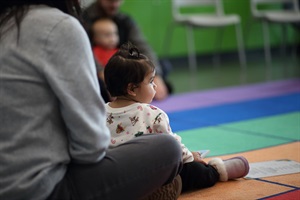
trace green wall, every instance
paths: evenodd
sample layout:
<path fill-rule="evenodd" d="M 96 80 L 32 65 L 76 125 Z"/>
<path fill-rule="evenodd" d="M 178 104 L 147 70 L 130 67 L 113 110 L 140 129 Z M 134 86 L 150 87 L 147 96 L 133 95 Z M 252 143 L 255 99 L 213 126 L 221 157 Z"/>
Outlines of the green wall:
<path fill-rule="evenodd" d="M 166 33 L 169 28 L 169 26 L 172 22 L 171 7 L 171 0 L 125 0 L 122 6 L 122 11 L 131 15 L 136 21 L 143 32 L 147 40 L 160 57 L 167 57 L 186 56 L 187 52 L 186 38 L 185 29 L 177 24 L 172 35 L 167 36 L 171 39 L 172 43 L 171 42 L 169 53 L 164 52 L 164 42 L 166 37 Z M 237 14 L 241 16 L 243 33 L 245 45 L 247 49 L 259 49 L 263 47 L 263 39 L 261 23 L 256 22 L 252 20 L 250 10 L 250 0 L 223 0 L 224 9 L 226 14 Z M 215 47 L 215 41 L 217 29 L 211 28 L 213 29 L 197 29 L 194 31 L 197 54 L 208 54 L 214 51 Z M 235 35 L 235 28 L 232 26 L 225 28 L 221 50 L 223 52 L 236 51 L 237 47 Z M 271 31 L 270 37 L 272 46 L 281 45 L 281 29 L 279 25 L 273 24 L 270 29 Z M 290 44 L 295 39 L 292 28 L 289 27 L 288 32 L 288 39 Z"/>

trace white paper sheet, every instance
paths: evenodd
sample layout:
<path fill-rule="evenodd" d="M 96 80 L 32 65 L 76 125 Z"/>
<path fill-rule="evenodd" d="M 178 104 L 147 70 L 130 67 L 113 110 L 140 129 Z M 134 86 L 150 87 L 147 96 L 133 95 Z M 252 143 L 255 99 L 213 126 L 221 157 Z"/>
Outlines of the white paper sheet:
<path fill-rule="evenodd" d="M 274 176 L 289 174 L 296 173 L 300 173 L 300 163 L 295 161 L 289 160 L 275 160 L 273 161 L 269 161 L 253 163 L 250 163 L 250 169 L 248 174 L 245 178 L 260 178 Z"/>

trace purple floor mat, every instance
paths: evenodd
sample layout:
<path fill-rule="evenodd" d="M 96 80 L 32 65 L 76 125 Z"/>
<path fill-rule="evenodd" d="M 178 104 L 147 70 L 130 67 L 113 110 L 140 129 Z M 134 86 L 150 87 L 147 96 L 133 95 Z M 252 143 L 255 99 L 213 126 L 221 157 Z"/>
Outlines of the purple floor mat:
<path fill-rule="evenodd" d="M 248 100 L 262 98 L 271 97 L 296 92 L 300 92 L 300 79 L 292 79 L 290 80 L 276 81 L 272 82 L 268 82 L 257 84 L 248 85 L 231 87 L 211 90 L 186 93 L 174 95 L 165 100 L 160 102 L 154 101 L 152 104 L 157 106 L 167 112 L 171 112 L 196 108 L 206 107 L 228 103 L 230 103 Z"/>

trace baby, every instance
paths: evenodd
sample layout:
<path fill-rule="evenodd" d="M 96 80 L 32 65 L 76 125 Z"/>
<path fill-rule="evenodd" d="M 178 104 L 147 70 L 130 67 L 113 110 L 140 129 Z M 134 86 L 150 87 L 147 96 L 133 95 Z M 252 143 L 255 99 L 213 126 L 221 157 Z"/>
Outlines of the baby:
<path fill-rule="evenodd" d="M 100 18 L 93 23 L 92 28 L 92 34 L 93 52 L 96 59 L 102 67 L 106 67 L 105 66 L 114 53 L 116 53 L 118 49 L 117 46 L 119 42 L 118 29 L 116 24 L 111 19 L 107 18 Z"/>
<path fill-rule="evenodd" d="M 241 156 L 232 158 L 224 161 L 219 158 L 215 158 L 206 163 L 201 159 L 201 155 L 197 152 L 190 152 L 186 146 L 181 141 L 179 136 L 172 132 L 167 114 L 162 110 L 150 104 L 156 92 L 156 85 L 153 80 L 155 75 L 155 67 L 151 61 L 144 55 L 140 53 L 136 47 L 130 44 L 124 44 L 120 49 L 108 62 L 104 70 L 105 80 L 107 88 L 111 95 L 116 98 L 113 102 L 106 103 L 107 117 L 107 125 L 111 133 L 111 140 L 110 147 L 112 148 L 128 141 L 136 137 L 142 137 L 146 134 L 169 134 L 175 138 L 180 144 L 182 148 L 183 168 L 180 173 L 182 181 L 182 192 L 190 190 L 203 188 L 212 186 L 218 181 L 226 181 L 230 179 L 234 179 L 243 177 L 247 175 L 249 171 L 249 165 L 247 160 Z M 145 154 L 151 154 L 151 152 L 145 152 Z"/>

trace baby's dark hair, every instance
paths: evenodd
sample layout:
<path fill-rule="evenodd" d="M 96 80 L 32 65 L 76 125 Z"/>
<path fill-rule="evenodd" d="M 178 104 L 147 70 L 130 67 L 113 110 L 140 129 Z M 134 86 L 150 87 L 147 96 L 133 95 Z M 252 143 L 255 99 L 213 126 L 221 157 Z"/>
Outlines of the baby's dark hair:
<path fill-rule="evenodd" d="M 137 47 L 130 43 L 127 43 L 122 45 L 118 51 L 111 58 L 107 64 L 104 70 L 104 74 L 106 86 L 108 91 L 110 92 L 111 96 L 121 96 L 127 94 L 127 90 L 128 84 L 132 83 L 136 87 L 143 81 L 145 76 L 149 73 L 154 71 L 155 67 L 153 63 L 144 55 L 140 53 Z"/>

